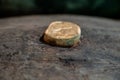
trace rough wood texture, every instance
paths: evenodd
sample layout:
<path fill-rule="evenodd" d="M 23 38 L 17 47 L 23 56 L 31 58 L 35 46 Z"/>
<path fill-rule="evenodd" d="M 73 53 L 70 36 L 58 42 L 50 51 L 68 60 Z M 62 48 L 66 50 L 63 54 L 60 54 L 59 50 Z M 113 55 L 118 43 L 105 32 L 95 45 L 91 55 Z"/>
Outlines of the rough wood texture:
<path fill-rule="evenodd" d="M 20 17 L 12 18 L 0 19 L 0 80 L 120 80 L 120 23 L 117 21 L 105 19 L 95 18 L 82 16 L 62 15 L 54 15 L 48 16 L 42 15 L 44 16 L 34 16 Z M 61 20 L 70 21 L 78 24 L 81 26 L 82 34 L 81 43 L 76 47 L 70 48 L 66 48 L 51 46 L 46 44 L 41 41 L 40 42 L 40 38 L 50 22 L 54 21 L 57 20 Z"/>

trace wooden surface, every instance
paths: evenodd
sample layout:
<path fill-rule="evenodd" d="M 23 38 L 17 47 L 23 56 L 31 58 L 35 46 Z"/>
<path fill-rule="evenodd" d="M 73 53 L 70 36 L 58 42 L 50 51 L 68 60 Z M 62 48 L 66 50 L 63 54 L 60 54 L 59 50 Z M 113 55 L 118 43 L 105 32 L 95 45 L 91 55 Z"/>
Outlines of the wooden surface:
<path fill-rule="evenodd" d="M 2 19 L 0 19 L 0 80 L 120 80 L 120 22 L 112 20 L 92 17 L 83 16 L 65 15 L 42 15 L 40 16 L 27 16 Z M 81 42 L 77 47 L 67 48 L 66 48 L 51 46 L 42 42 L 40 39 L 42 37 L 43 33 L 49 24 L 50 23 L 56 20 L 61 20 L 73 22 L 79 24 L 81 27 L 82 35 Z"/>

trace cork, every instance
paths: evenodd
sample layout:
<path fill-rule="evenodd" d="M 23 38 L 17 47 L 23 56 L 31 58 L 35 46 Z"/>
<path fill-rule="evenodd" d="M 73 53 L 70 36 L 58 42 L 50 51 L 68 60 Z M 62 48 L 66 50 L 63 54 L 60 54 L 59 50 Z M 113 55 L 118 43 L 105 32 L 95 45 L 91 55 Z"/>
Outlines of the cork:
<path fill-rule="evenodd" d="M 47 43 L 53 45 L 66 47 L 70 47 L 75 46 L 79 43 L 81 34 L 81 30 L 79 25 L 76 24 L 71 22 L 61 21 L 55 21 L 51 23 L 46 30 L 44 34 L 43 40 Z"/>

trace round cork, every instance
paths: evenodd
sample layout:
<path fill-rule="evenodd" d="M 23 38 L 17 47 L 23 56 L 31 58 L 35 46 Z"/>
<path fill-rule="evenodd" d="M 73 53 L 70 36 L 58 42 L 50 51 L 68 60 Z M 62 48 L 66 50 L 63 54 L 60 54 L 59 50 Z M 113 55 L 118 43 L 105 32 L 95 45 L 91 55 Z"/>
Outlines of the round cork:
<path fill-rule="evenodd" d="M 58 21 L 54 21 L 56 22 L 53 22 L 49 25 L 44 34 L 44 38 L 43 36 L 44 41 L 52 45 L 61 46 L 68 47 L 77 45 L 79 42 L 79 41 L 81 34 L 81 30 L 79 25 L 78 27 L 78 25 L 71 22 Z"/>

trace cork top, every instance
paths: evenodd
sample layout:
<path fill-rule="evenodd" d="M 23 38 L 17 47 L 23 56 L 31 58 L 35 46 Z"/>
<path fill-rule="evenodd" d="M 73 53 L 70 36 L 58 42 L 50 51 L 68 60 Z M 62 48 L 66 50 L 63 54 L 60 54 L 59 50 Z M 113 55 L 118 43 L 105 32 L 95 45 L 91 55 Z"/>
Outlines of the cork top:
<path fill-rule="evenodd" d="M 49 26 L 47 30 L 46 29 L 45 34 L 52 37 L 52 38 L 59 39 L 67 39 L 72 38 L 81 34 L 81 32 L 80 27 L 76 24 L 70 22 L 56 21 L 54 22 L 52 22 Z"/>

